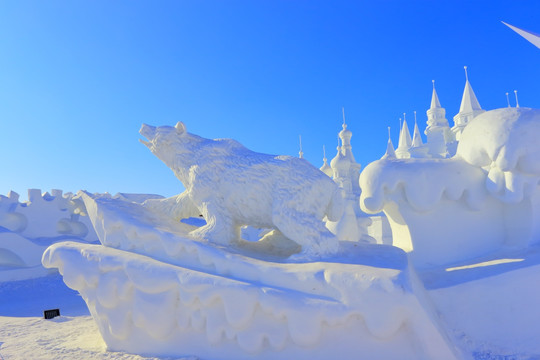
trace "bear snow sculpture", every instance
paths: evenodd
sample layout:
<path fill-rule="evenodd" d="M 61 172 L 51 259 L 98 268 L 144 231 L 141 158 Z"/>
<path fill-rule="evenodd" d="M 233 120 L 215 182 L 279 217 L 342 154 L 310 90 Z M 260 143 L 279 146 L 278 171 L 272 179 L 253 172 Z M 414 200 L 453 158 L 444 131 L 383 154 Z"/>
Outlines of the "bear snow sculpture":
<path fill-rule="evenodd" d="M 240 240 L 240 226 L 247 225 L 255 227 L 276 229 L 286 237 L 300 245 L 304 255 L 334 254 L 338 247 L 338 240 L 325 226 L 322 220 L 326 215 L 329 220 L 336 221 L 342 216 L 343 201 L 340 189 L 330 178 L 304 160 L 288 156 L 276 156 L 254 152 L 232 139 L 206 139 L 187 132 L 184 124 L 180 122 L 174 127 L 168 126 L 155 127 L 143 124 L 139 133 L 149 140 L 141 140 L 158 158 L 171 168 L 186 190 L 171 201 L 154 200 L 146 204 L 177 219 L 202 214 L 208 224 L 190 233 L 198 239 L 227 245 Z"/>

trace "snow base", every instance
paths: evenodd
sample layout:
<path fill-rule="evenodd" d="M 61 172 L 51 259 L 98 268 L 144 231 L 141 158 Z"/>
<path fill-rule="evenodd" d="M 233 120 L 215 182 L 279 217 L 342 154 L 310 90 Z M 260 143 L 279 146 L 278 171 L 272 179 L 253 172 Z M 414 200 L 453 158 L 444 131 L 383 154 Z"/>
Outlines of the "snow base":
<path fill-rule="evenodd" d="M 164 356 L 192 355 L 214 359 L 248 359 L 256 356 L 260 359 L 290 358 L 303 359 L 351 358 L 363 353 L 373 354 L 377 359 L 458 359 L 454 351 L 430 314 L 414 294 L 414 282 L 408 269 L 380 269 L 354 264 L 311 263 L 301 264 L 280 264 L 283 274 L 290 277 L 289 288 L 277 288 L 191 270 L 162 262 L 140 255 L 103 246 L 67 242 L 53 245 L 44 253 L 43 266 L 58 268 L 68 286 L 80 292 L 97 324 L 108 350 Z M 318 284 L 319 291 L 294 291 L 297 284 L 305 281 Z"/>

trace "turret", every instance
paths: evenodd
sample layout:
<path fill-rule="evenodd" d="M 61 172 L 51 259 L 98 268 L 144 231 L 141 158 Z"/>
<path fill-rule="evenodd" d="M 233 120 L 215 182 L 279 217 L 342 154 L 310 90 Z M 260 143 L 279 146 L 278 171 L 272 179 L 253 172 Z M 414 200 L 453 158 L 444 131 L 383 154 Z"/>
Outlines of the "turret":
<path fill-rule="evenodd" d="M 436 158 L 443 158 L 448 156 L 448 149 L 447 145 L 455 140 L 452 132 L 449 126 L 448 121 L 445 117 L 446 113 L 445 109 L 441 106 L 435 86 L 435 81 L 432 79 L 433 88 L 430 108 L 426 111 L 428 119 L 425 133 L 427 137 L 427 145 L 429 149 L 429 156 Z"/>
<path fill-rule="evenodd" d="M 400 130 L 400 134 L 399 138 L 398 147 L 395 151 L 397 158 L 410 158 L 409 148 L 410 148 L 412 144 L 412 140 L 410 134 L 407 124 L 405 114 L 404 115 L 403 123 Z"/>
<path fill-rule="evenodd" d="M 424 144 L 422 140 L 420 131 L 417 122 L 416 111 L 414 111 L 415 118 L 415 122 L 413 134 L 412 145 L 409 151 L 411 158 L 425 158 L 429 157 L 428 152 L 428 147 Z"/>
<path fill-rule="evenodd" d="M 465 72 L 466 82 L 463 94 L 460 108 L 459 113 L 454 116 L 454 127 L 452 127 L 452 132 L 454 133 L 456 141 L 459 141 L 462 132 L 465 127 L 472 119 L 485 111 L 481 107 L 476 97 L 468 78 L 467 69 L 468 67 L 464 66 Z"/>

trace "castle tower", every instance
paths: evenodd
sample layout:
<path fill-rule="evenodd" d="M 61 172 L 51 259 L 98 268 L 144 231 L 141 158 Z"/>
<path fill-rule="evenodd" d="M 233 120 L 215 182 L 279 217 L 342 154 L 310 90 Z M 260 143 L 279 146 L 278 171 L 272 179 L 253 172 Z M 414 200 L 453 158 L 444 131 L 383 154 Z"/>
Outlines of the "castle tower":
<path fill-rule="evenodd" d="M 417 123 L 416 114 L 415 110 L 415 123 L 414 127 L 412 143 L 411 147 L 409 151 L 411 158 L 429 158 L 428 151 L 428 147 L 424 144 L 422 140 L 420 131 Z"/>
<path fill-rule="evenodd" d="M 445 116 L 447 111 L 441 106 L 434 84 L 436 82 L 432 79 L 433 87 L 431 105 L 427 112 L 427 127 L 425 131 L 427 138 L 427 145 L 429 149 L 429 156 L 436 158 L 443 158 L 454 154 L 449 154 L 448 144 L 454 141 L 454 136 L 449 126 L 448 121 Z"/>
<path fill-rule="evenodd" d="M 401 159 L 404 158 L 410 158 L 409 150 L 412 145 L 412 140 L 410 134 L 404 114 L 404 118 L 402 126 L 400 130 L 400 134 L 399 138 L 398 147 L 395 151 L 396 157 Z"/>
<path fill-rule="evenodd" d="M 350 165 L 349 173 L 348 177 L 350 178 L 351 184 L 351 189 L 352 193 L 348 195 L 358 201 L 360 196 L 361 190 L 359 184 L 359 177 L 360 173 L 361 165 L 357 163 L 354 157 L 351 144 L 352 132 L 347 129 L 347 125 L 345 121 L 344 109 L 342 107 L 343 119 L 342 130 L 339 134 L 340 139 L 342 144 L 341 149 L 342 154 L 348 161 Z M 358 211 L 360 210 L 358 204 Z"/>
<path fill-rule="evenodd" d="M 352 184 L 351 180 L 349 176 L 350 168 L 350 162 L 348 158 L 343 154 L 342 147 L 338 145 L 337 150 L 336 156 L 332 159 L 330 165 L 333 171 L 333 179 L 343 190 L 346 196 L 352 193 Z"/>
<path fill-rule="evenodd" d="M 456 141 L 459 141 L 462 132 L 465 127 L 472 119 L 485 111 L 481 107 L 477 99 L 469 81 L 467 71 L 466 65 L 464 68 L 465 70 L 466 82 L 463 94 L 460 108 L 459 113 L 454 116 L 454 125 L 451 130 L 454 134 Z"/>

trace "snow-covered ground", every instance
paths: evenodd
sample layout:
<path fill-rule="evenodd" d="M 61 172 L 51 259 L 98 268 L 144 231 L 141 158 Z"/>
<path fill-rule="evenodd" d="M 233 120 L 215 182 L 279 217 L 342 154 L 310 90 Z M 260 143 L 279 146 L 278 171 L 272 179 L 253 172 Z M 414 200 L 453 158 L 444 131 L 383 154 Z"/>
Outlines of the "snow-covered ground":
<path fill-rule="evenodd" d="M 108 352 L 95 323 L 90 315 L 86 304 L 77 292 L 66 287 L 60 275 L 56 273 L 43 277 L 18 281 L 0 282 L 0 359 L 4 360 L 49 359 L 127 359 L 131 360 L 148 359 L 165 359 L 163 358 L 148 357 L 118 352 Z M 47 320 L 43 319 L 43 310 L 59 308 L 62 316 Z M 178 359 L 197 359 L 194 357 L 183 357 Z"/>
<path fill-rule="evenodd" d="M 454 343 L 471 359 L 482 360 L 527 360 L 540 359 L 540 290 L 537 285 L 540 272 L 540 249 L 533 249 L 526 253 L 517 253 L 510 257 L 503 258 L 496 256 L 448 268 L 442 268 L 419 274 L 440 317 Z M 58 273 L 38 278 L 0 283 L 0 359 L 6 360 L 25 359 L 172 359 L 168 357 L 147 357 L 120 352 L 109 352 L 85 303 L 78 293 L 66 287 Z M 43 310 L 59 308 L 63 316 L 50 320 L 43 319 Z M 357 359 L 374 359 L 367 355 L 359 355 Z M 188 356 L 175 359 L 197 359 Z"/>

